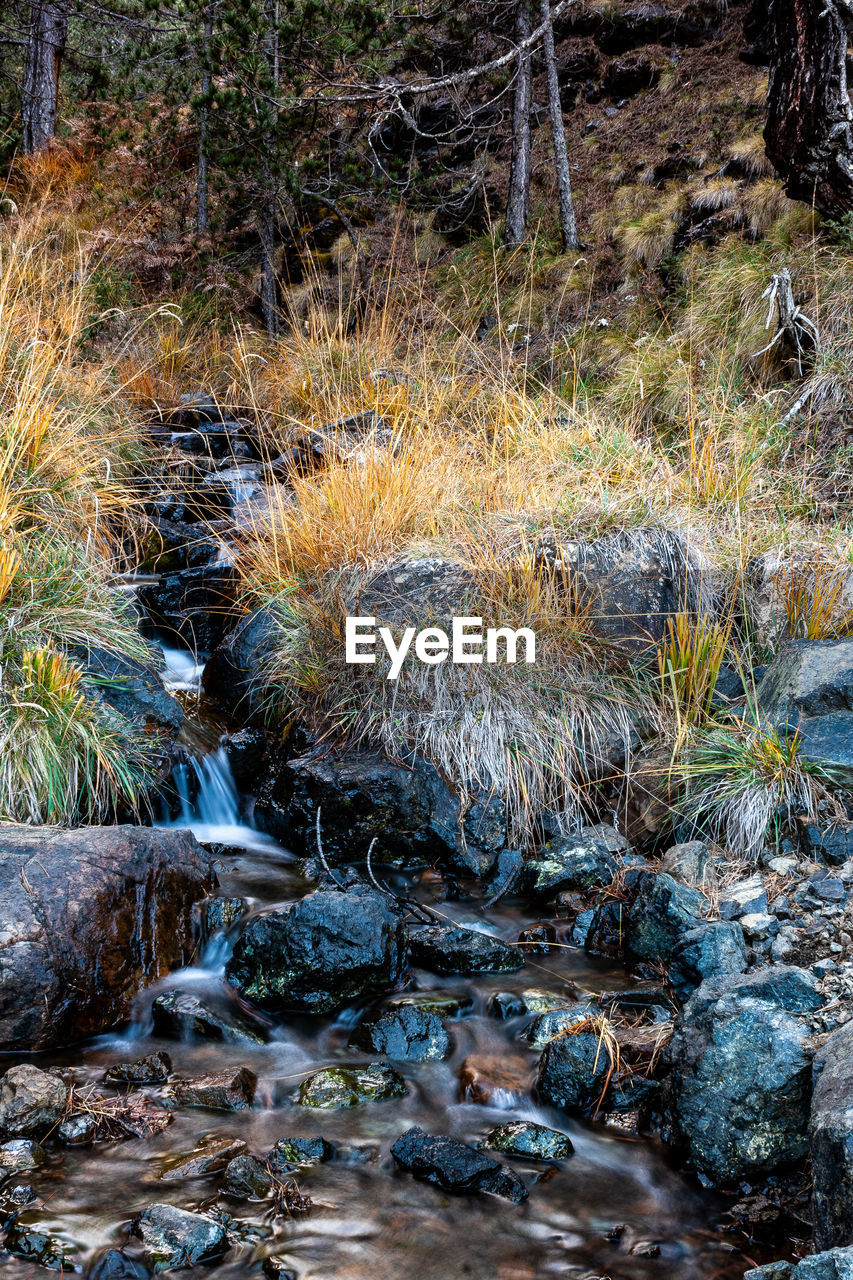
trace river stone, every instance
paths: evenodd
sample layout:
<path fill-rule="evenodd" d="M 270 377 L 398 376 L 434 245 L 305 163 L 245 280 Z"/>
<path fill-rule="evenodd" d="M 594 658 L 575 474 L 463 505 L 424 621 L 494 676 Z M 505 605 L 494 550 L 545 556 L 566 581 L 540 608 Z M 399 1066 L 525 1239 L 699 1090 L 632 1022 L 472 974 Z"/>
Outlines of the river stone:
<path fill-rule="evenodd" d="M 0 1135 L 6 1138 L 44 1135 L 54 1127 L 65 1113 L 68 1089 L 64 1081 L 58 1076 L 27 1064 L 8 1068 L 0 1080 Z"/>
<path fill-rule="evenodd" d="M 328 1141 L 319 1135 L 312 1137 L 294 1137 L 278 1140 L 270 1152 L 269 1159 L 272 1164 L 285 1170 L 312 1166 L 332 1160 L 335 1150 Z"/>
<path fill-rule="evenodd" d="M 487 934 L 468 929 L 451 926 L 439 926 L 422 929 L 409 935 L 411 964 L 441 975 L 472 974 L 514 971 L 524 966 L 524 958 L 520 951 Z"/>
<path fill-rule="evenodd" d="M 225 1170 L 221 1189 L 224 1194 L 239 1200 L 263 1200 L 272 1191 L 273 1179 L 265 1162 L 250 1154 L 242 1154 L 230 1161 Z"/>
<path fill-rule="evenodd" d="M 814 1085 L 810 1125 L 810 1144 L 812 1156 L 813 1204 L 817 1246 L 827 1249 L 853 1239 L 853 1105 L 853 1022 L 848 1022 L 833 1033 L 817 1052 L 814 1062 Z"/>
<path fill-rule="evenodd" d="M 172 1061 L 165 1052 L 160 1051 L 134 1061 L 118 1063 L 108 1068 L 103 1077 L 105 1083 L 112 1085 L 131 1084 L 135 1085 L 165 1083 L 172 1071 Z"/>
<path fill-rule="evenodd" d="M 209 938 L 218 932 L 228 930 L 247 914 L 249 907 L 247 899 L 239 897 L 218 897 L 210 899 L 205 905 L 204 912 L 204 921 L 205 935 Z"/>
<path fill-rule="evenodd" d="M 707 888 L 716 882 L 716 875 L 711 854 L 707 844 L 699 840 L 693 840 L 671 846 L 664 854 L 661 865 L 661 870 L 684 883 L 700 889 Z"/>
<path fill-rule="evenodd" d="M 56 1132 L 59 1139 L 65 1146 L 86 1146 L 94 1142 L 97 1131 L 97 1124 L 94 1116 L 87 1112 L 80 1112 L 69 1117 L 60 1124 Z"/>
<path fill-rule="evenodd" d="M 214 1010 L 197 997 L 186 992 L 176 990 L 162 993 L 153 1001 L 152 1012 L 155 1034 L 163 1038 L 176 1039 L 190 1039 L 197 1038 L 234 1044 L 262 1044 L 265 1038 L 249 1022 L 247 1018 Z"/>
<path fill-rule="evenodd" d="M 743 972 L 748 964 L 742 926 L 736 921 L 711 921 L 700 925 L 684 934 L 674 947 L 669 964 L 668 977 L 675 994 L 683 1003 L 705 979 Z"/>
<path fill-rule="evenodd" d="M 806 1257 L 799 1262 L 790 1273 L 790 1280 L 853 1280 L 853 1246 L 835 1248 Z"/>
<path fill-rule="evenodd" d="M 111 1249 L 101 1254 L 89 1270 L 87 1280 L 149 1280 L 150 1272 L 146 1266 L 139 1260 L 129 1257 L 119 1250 Z"/>
<path fill-rule="evenodd" d="M 227 1233 L 220 1224 L 198 1214 L 169 1205 L 155 1203 L 136 1216 L 131 1223 L 131 1233 L 141 1239 L 146 1253 L 156 1271 L 169 1271 L 216 1261 L 228 1251 Z"/>
<path fill-rule="evenodd" d="M 563 1035 L 547 1043 L 540 1060 L 536 1087 L 541 1101 L 568 1111 L 589 1114 L 598 1108 L 606 1091 L 612 1066 L 608 1048 L 599 1035 L 591 1032 L 581 1032 L 574 1035 Z"/>
<path fill-rule="evenodd" d="M 406 930 L 399 917 L 379 894 L 320 891 L 311 893 L 288 909 L 254 917 L 245 925 L 238 938 L 226 970 L 228 979 L 249 999 L 268 1010 L 322 1013 L 332 1011 L 359 997 L 377 993 L 395 983 L 404 972 L 406 960 Z"/>
<path fill-rule="evenodd" d="M 110 706 L 122 716 L 150 731 L 161 730 L 173 735 L 179 732 L 184 722 L 184 712 L 179 702 L 168 693 L 158 671 L 151 666 L 125 655 L 118 655 L 97 647 L 73 648 L 70 653 L 82 664 L 87 684 L 97 698 Z"/>
<path fill-rule="evenodd" d="M 724 1186 L 765 1176 L 801 1159 L 808 1151 L 807 1129 L 811 1086 L 807 1040 L 809 1028 L 790 1008 L 807 1013 L 821 998 L 806 975 L 779 965 L 748 975 L 734 975 L 702 983 L 682 1011 L 664 1057 L 668 1072 L 667 1088 L 672 1128 L 670 1136 L 687 1148 L 697 1171 L 713 1184 Z"/>
<path fill-rule="evenodd" d="M 509 1155 L 550 1161 L 568 1158 L 574 1151 L 573 1144 L 567 1135 L 539 1124 L 527 1121 L 513 1121 L 495 1128 L 489 1132 L 480 1144 L 482 1148 L 493 1150 Z"/>
<path fill-rule="evenodd" d="M 361 1023 L 350 1040 L 351 1046 L 399 1060 L 422 1061 L 447 1058 L 452 1050 L 452 1043 L 441 1016 L 410 1005 L 386 1012 L 374 1022 Z"/>
<path fill-rule="evenodd" d="M 246 1067 L 239 1068 L 174 1081 L 169 1087 L 170 1094 L 180 1105 L 209 1108 L 214 1110 L 235 1111 L 251 1107 L 257 1084 L 257 1075 Z"/>
<path fill-rule="evenodd" d="M 214 884 L 209 858 L 189 831 L 127 826 L 81 828 L 76 830 L 11 825 L 0 828 L 0 889 L 4 923 L 0 932 L 0 1049 L 40 1050 L 104 1032 L 127 1018 L 139 989 L 190 962 L 197 946 L 194 905 L 208 895 Z"/>
<path fill-rule="evenodd" d="M 50 1234 L 48 1229 L 42 1228 L 38 1217 L 28 1214 L 22 1216 L 10 1226 L 3 1243 L 3 1249 L 14 1257 L 34 1263 L 43 1268 L 71 1273 L 75 1272 L 75 1256 L 79 1250 L 77 1245 Z"/>
<path fill-rule="evenodd" d="M 162 1163 L 159 1177 L 160 1181 L 172 1181 L 186 1178 L 205 1177 L 221 1172 L 236 1158 L 246 1154 L 246 1143 L 239 1139 L 211 1137 L 201 1142 L 192 1151 L 167 1157 Z"/>
<path fill-rule="evenodd" d="M 47 1159 L 46 1153 L 40 1144 L 30 1139 L 19 1138 L 3 1143 L 0 1147 L 0 1175 L 5 1176 L 33 1171 L 45 1163 Z"/>
<path fill-rule="evenodd" d="M 330 1110 L 347 1108 L 374 1101 L 404 1096 L 407 1090 L 403 1077 L 385 1064 L 371 1064 L 365 1067 L 331 1067 L 315 1072 L 301 1083 L 294 1099 L 299 1105 L 315 1109 Z"/>
<path fill-rule="evenodd" d="M 600 1011 L 588 1004 L 578 1004 L 572 1007 L 565 1007 L 549 1010 L 536 1017 L 524 1037 L 533 1047 L 542 1048 L 552 1040 L 591 1017 L 596 1016 Z"/>
<path fill-rule="evenodd" d="M 834 640 L 791 640 L 781 648 L 766 671 L 757 689 L 757 699 L 763 718 L 778 726 L 795 725 L 805 717 L 822 717 L 838 711 L 853 711 L 853 638 Z"/>
<path fill-rule="evenodd" d="M 439 990 L 419 992 L 407 992 L 401 995 L 388 998 L 384 1003 L 384 1007 L 389 1010 L 396 1010 L 407 1007 L 412 1007 L 426 1013 L 433 1013 L 444 1019 L 464 1016 L 472 1012 L 474 1005 L 473 997 L 467 993 L 455 993 L 440 989 Z"/>
<path fill-rule="evenodd" d="M 534 897 L 549 897 L 561 890 L 582 890 L 610 885 L 619 866 L 618 860 L 610 850 L 606 841 L 592 836 L 559 836 L 545 844 L 534 857 L 525 861 L 520 886 L 523 891 Z"/>
<path fill-rule="evenodd" d="M 708 908 L 707 900 L 698 890 L 680 883 L 667 874 L 641 871 L 637 877 L 635 893 L 627 914 L 625 925 L 625 943 L 627 959 L 634 962 L 643 961 L 647 962 L 668 961 L 676 945 L 685 934 L 700 923 Z"/>
<path fill-rule="evenodd" d="M 215 648 L 205 665 L 202 682 L 205 693 L 223 709 L 233 715 L 247 716 L 259 711 L 266 698 L 265 668 L 282 642 L 283 627 L 273 606 L 264 606 L 240 621 Z"/>
<path fill-rule="evenodd" d="M 463 1192 L 490 1192 L 517 1203 L 527 1198 L 527 1190 L 512 1171 L 480 1151 L 454 1138 L 444 1135 L 431 1135 L 414 1126 L 400 1137 L 391 1148 L 391 1154 L 398 1165 L 416 1176 L 448 1191 Z"/>

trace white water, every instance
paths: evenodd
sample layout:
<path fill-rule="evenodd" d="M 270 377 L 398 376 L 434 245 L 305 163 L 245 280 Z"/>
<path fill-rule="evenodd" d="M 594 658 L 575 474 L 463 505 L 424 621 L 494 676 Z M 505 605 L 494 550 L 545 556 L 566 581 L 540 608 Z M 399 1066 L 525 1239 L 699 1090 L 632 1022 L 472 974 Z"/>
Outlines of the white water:
<path fill-rule="evenodd" d="M 251 850 L 285 853 L 274 839 L 257 829 L 241 811 L 240 797 L 232 773 L 227 754 L 221 747 L 203 757 L 176 764 L 172 776 L 180 804 L 179 816 L 159 824 L 168 827 L 189 828 L 201 843 L 216 843 Z"/>
<path fill-rule="evenodd" d="M 169 692 L 181 691 L 199 693 L 204 664 L 198 663 L 194 655 L 188 650 L 173 648 L 162 643 L 160 646 L 163 654 L 164 668 L 160 673 L 164 685 Z"/>

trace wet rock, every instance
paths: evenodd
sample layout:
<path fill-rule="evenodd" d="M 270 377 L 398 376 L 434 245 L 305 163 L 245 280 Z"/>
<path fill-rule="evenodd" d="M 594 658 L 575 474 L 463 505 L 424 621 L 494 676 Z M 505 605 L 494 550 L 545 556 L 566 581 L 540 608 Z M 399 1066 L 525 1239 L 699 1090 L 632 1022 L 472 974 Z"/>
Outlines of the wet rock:
<path fill-rule="evenodd" d="M 168 1271 L 218 1261 L 228 1250 L 227 1232 L 221 1225 L 201 1215 L 165 1204 L 152 1204 L 133 1219 L 130 1229 L 132 1234 L 141 1239 L 146 1253 L 156 1271 Z"/>
<path fill-rule="evenodd" d="M 110 1249 L 100 1255 L 89 1270 L 87 1280 L 148 1280 L 151 1274 L 146 1266 L 137 1259 L 131 1258 L 119 1250 Z"/>
<path fill-rule="evenodd" d="M 760 875 L 756 874 L 744 880 L 727 886 L 720 890 L 719 907 L 720 916 L 722 920 L 738 919 L 749 914 L 767 912 L 768 901 L 764 883 Z"/>
<path fill-rule="evenodd" d="M 481 1142 L 481 1147 L 508 1155 L 550 1161 L 565 1159 L 573 1155 L 574 1147 L 568 1136 L 560 1132 L 529 1121 L 514 1121 L 492 1129 Z"/>
<path fill-rule="evenodd" d="M 38 1143 L 30 1139 L 14 1139 L 0 1145 L 0 1175 L 7 1176 L 32 1171 L 42 1166 L 47 1160 L 46 1152 Z"/>
<path fill-rule="evenodd" d="M 186 569 L 164 575 L 158 582 L 141 587 L 138 592 L 138 600 L 157 626 L 179 639 L 196 653 L 210 653 L 219 643 L 228 627 L 229 615 L 233 615 L 237 579 L 234 568 L 224 563 Z"/>
<path fill-rule="evenodd" d="M 263 1262 L 262 1271 L 268 1280 L 297 1280 L 297 1274 L 286 1258 L 282 1258 L 275 1255 L 270 1255 Z"/>
<path fill-rule="evenodd" d="M 710 850 L 704 842 L 696 840 L 670 846 L 664 855 L 661 866 L 661 870 L 681 882 L 699 889 L 708 889 L 717 882 Z"/>
<path fill-rule="evenodd" d="M 24 1064 L 8 1068 L 0 1080 L 0 1135 L 6 1138 L 43 1135 L 50 1131 L 64 1115 L 68 1092 L 66 1084 L 59 1076 L 43 1071 L 32 1065 Z"/>
<path fill-rule="evenodd" d="M 611 901 L 603 904 L 591 913 L 591 918 L 582 930 L 584 950 L 592 954 L 615 958 L 622 958 L 625 947 L 625 932 L 629 908 L 627 903 L 622 901 Z"/>
<path fill-rule="evenodd" d="M 704 923 L 684 934 L 674 948 L 669 963 L 668 976 L 674 992 L 680 1001 L 684 1002 L 705 979 L 743 972 L 748 965 L 742 927 L 737 921 L 714 921 Z"/>
<path fill-rule="evenodd" d="M 687 932 L 699 925 L 707 909 L 707 901 L 698 890 L 680 883 L 665 873 L 639 872 L 635 893 L 627 914 L 625 929 L 626 954 L 629 960 L 652 962 L 669 960 L 676 945 Z"/>
<path fill-rule="evenodd" d="M 566 889 L 582 890 L 610 884 L 620 864 L 604 840 L 593 837 L 558 837 L 545 844 L 536 857 L 525 862 L 520 885 L 523 891 L 534 897 L 547 897 Z"/>
<path fill-rule="evenodd" d="M 38 1218 L 31 1219 L 26 1215 L 13 1222 L 6 1235 L 3 1245 L 4 1250 L 14 1257 L 33 1263 L 45 1269 L 71 1272 L 75 1270 L 75 1256 L 78 1252 L 78 1247 L 74 1244 L 50 1234 L 48 1230 L 42 1227 Z"/>
<path fill-rule="evenodd" d="M 60 1124 L 57 1133 L 59 1139 L 65 1146 L 86 1146 L 91 1144 L 95 1139 L 97 1127 L 95 1117 L 89 1113 L 83 1112 L 72 1115 Z"/>
<path fill-rule="evenodd" d="M 170 1156 L 163 1161 L 159 1175 L 160 1181 L 173 1181 L 188 1178 L 206 1177 L 222 1172 L 233 1160 L 246 1154 L 246 1143 L 238 1139 L 211 1137 L 199 1143 L 195 1149 L 190 1152 Z"/>
<path fill-rule="evenodd" d="M 391 997 L 384 1002 L 384 1007 L 391 1011 L 410 1007 L 429 1013 L 434 1013 L 443 1019 L 465 1016 L 473 1010 L 474 1004 L 472 996 L 467 993 L 456 993 L 442 989 L 434 991 L 423 991 L 407 992 L 399 996 Z"/>
<path fill-rule="evenodd" d="M 789 1280 L 794 1267 L 793 1263 L 782 1261 L 778 1261 L 745 1271 L 742 1280 Z"/>
<path fill-rule="evenodd" d="M 196 1038 L 235 1044 L 258 1044 L 264 1042 L 264 1037 L 246 1017 L 239 1017 L 230 1011 L 222 1012 L 214 1010 L 197 997 L 183 991 L 170 991 L 159 995 L 152 1004 L 152 1013 L 155 1034 L 164 1038 L 184 1040 Z"/>
<path fill-rule="evenodd" d="M 230 1161 L 225 1170 L 221 1189 L 224 1194 L 236 1199 L 245 1200 L 264 1200 L 272 1189 L 273 1179 L 265 1163 L 257 1157 L 249 1154 L 243 1154 Z"/>
<path fill-rule="evenodd" d="M 453 926 L 427 927 L 409 935 L 411 964 L 441 975 L 508 972 L 517 970 L 524 966 L 524 958 L 520 951 L 487 934 Z"/>
<path fill-rule="evenodd" d="M 802 717 L 822 717 L 835 712 L 853 710 L 853 639 L 834 640 L 793 640 L 784 645 L 769 666 L 757 690 L 757 699 L 762 715 L 772 723 L 781 726 L 798 723 Z"/>
<path fill-rule="evenodd" d="M 272 1165 L 285 1171 L 303 1167 L 310 1167 L 331 1160 L 335 1153 L 333 1146 L 319 1135 L 312 1137 L 294 1137 L 279 1140 L 272 1149 L 269 1159 Z"/>
<path fill-rule="evenodd" d="M 525 1001 L 519 994 L 511 992 L 499 992 L 493 994 L 489 999 L 487 1007 L 488 1015 L 500 1021 L 506 1021 L 524 1015 L 527 1011 Z"/>
<path fill-rule="evenodd" d="M 527 1190 L 513 1172 L 483 1153 L 449 1136 L 428 1134 L 417 1127 L 413 1127 L 400 1137 L 391 1148 L 391 1154 L 398 1165 L 416 1176 L 448 1191 L 461 1192 L 490 1192 L 517 1203 L 527 1198 Z"/>
<path fill-rule="evenodd" d="M 243 1066 L 234 1070 L 228 1070 L 175 1081 L 169 1088 L 171 1096 L 181 1105 L 228 1111 L 236 1111 L 252 1106 L 258 1079 L 255 1073 Z"/>
<path fill-rule="evenodd" d="M 814 1061 L 814 1086 L 809 1133 L 812 1156 L 813 1204 L 817 1246 L 827 1249 L 853 1239 L 853 1112 L 850 1107 L 853 1088 L 853 1022 L 848 1022 L 833 1033 L 817 1052 Z"/>
<path fill-rule="evenodd" d="M 0 890 L 6 922 L 0 934 L 0 1049 L 40 1050 L 102 1032 L 127 1018 L 139 989 L 190 962 L 196 946 L 195 903 L 207 896 L 214 884 L 209 859 L 190 832 L 127 826 L 87 827 L 69 831 L 46 827 L 4 826 L 0 832 Z"/>
<path fill-rule="evenodd" d="M 327 1068 L 314 1073 L 301 1083 L 294 1098 L 299 1105 L 316 1109 L 328 1110 L 348 1108 L 370 1102 L 404 1096 L 407 1090 L 403 1077 L 385 1064 L 371 1064 L 365 1067 L 337 1067 Z"/>
<path fill-rule="evenodd" d="M 853 1246 L 828 1250 L 802 1259 L 790 1272 L 791 1280 L 853 1280 Z"/>
<path fill-rule="evenodd" d="M 377 1053 L 393 1059 L 416 1061 L 423 1061 L 446 1058 L 452 1052 L 452 1043 L 441 1016 L 412 1006 L 404 1006 L 396 1010 L 389 1010 L 375 1021 L 363 1023 L 358 1027 L 350 1042 L 354 1047 Z"/>
<path fill-rule="evenodd" d="M 547 1043 L 540 1060 L 537 1082 L 537 1091 L 541 1101 L 564 1110 L 588 1114 L 596 1110 L 603 1100 L 613 1068 L 608 1047 L 598 1034 L 591 1032 L 581 1032 L 573 1035 L 564 1035 Z"/>
<path fill-rule="evenodd" d="M 510 1055 L 472 1054 L 465 1058 L 459 1070 L 459 1095 L 461 1100 L 485 1106 L 501 1106 L 512 1100 L 517 1100 L 528 1095 L 530 1070 L 527 1059 Z"/>
<path fill-rule="evenodd" d="M 83 664 L 87 684 L 97 697 L 127 719 L 150 730 L 161 730 L 173 735 L 183 727 L 184 713 L 179 702 L 166 691 L 158 670 L 126 655 L 118 655 L 96 647 L 73 648 L 70 653 Z"/>
<path fill-rule="evenodd" d="M 210 938 L 216 933 L 228 930 L 247 914 L 249 907 L 247 899 L 236 897 L 217 897 L 210 900 L 205 904 L 204 915 L 204 926 L 206 938 Z"/>
<path fill-rule="evenodd" d="M 108 1068 L 103 1077 L 105 1083 L 113 1085 L 130 1084 L 138 1085 L 164 1083 L 172 1072 L 171 1058 L 164 1052 L 159 1051 L 134 1061 L 114 1064 Z"/>
<path fill-rule="evenodd" d="M 571 1007 L 562 1007 L 548 1010 L 535 1018 L 527 1032 L 525 1038 L 533 1047 L 542 1048 L 552 1040 L 577 1026 L 596 1014 L 599 1011 L 589 1004 L 578 1004 Z"/>
<path fill-rule="evenodd" d="M 259 710 L 266 697 L 265 668 L 282 642 L 283 630 L 278 614 L 271 605 L 257 610 L 238 623 L 213 650 L 205 666 L 202 682 L 205 693 L 220 707 L 232 714 L 248 715 Z"/>
<path fill-rule="evenodd" d="M 228 735 L 220 743 L 225 752 L 235 781 L 238 787 L 253 790 L 257 783 L 268 745 L 266 733 L 259 729 L 247 728 Z"/>
<path fill-rule="evenodd" d="M 807 1038 L 810 1027 L 795 1014 L 815 1010 L 821 1000 L 815 980 L 801 971 L 777 966 L 747 975 L 735 975 L 702 983 L 683 1010 L 665 1054 L 673 1137 L 687 1148 L 698 1171 L 713 1184 L 726 1185 L 766 1175 L 805 1156 L 811 1084 Z"/>
<path fill-rule="evenodd" d="M 307 895 L 288 910 L 271 912 L 251 919 L 239 935 L 226 971 L 228 979 L 248 998 L 264 1009 L 322 1013 L 338 1008 L 357 997 L 377 993 L 398 981 L 406 964 L 406 931 L 399 917 L 379 895 L 320 891 Z"/>

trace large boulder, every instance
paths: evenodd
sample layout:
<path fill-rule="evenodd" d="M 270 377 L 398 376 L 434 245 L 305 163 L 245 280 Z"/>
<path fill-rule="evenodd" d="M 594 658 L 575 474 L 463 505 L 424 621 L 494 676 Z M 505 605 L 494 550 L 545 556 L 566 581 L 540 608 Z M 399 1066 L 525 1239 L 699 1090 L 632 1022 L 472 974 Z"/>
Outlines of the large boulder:
<path fill-rule="evenodd" d="M 853 711 L 838 711 L 829 714 L 801 721 L 799 726 L 801 753 L 804 758 L 832 773 L 839 783 L 849 789 L 853 784 Z"/>
<path fill-rule="evenodd" d="M 810 1126 L 810 1141 L 812 1156 L 813 1202 L 816 1239 L 818 1246 L 825 1249 L 853 1242 L 853 1022 L 848 1022 L 833 1033 L 816 1054 L 814 1062 L 814 1087 Z"/>
<path fill-rule="evenodd" d="M 65 1113 L 68 1091 L 66 1083 L 58 1076 L 44 1071 L 30 1064 L 22 1064 L 8 1069 L 0 1080 L 0 1133 L 5 1139 L 47 1135 L 54 1129 Z"/>
<path fill-rule="evenodd" d="M 710 1182 L 723 1186 L 767 1175 L 804 1157 L 808 1149 L 808 1123 L 811 1088 L 811 1064 L 807 1041 L 810 1029 L 802 1015 L 816 1010 L 822 1001 L 814 979 L 799 969 L 775 966 L 746 975 L 734 975 L 702 983 L 681 1013 L 664 1059 L 669 1072 L 670 1139 L 686 1148 L 697 1170 Z"/>
<path fill-rule="evenodd" d="M 842 711 L 853 711 L 853 639 L 834 640 L 794 640 L 784 645 L 765 672 L 757 691 L 758 704 L 763 717 L 771 723 L 782 726 L 790 724 L 796 725 L 802 719 Z"/>
<path fill-rule="evenodd" d="M 790 1272 L 790 1280 L 853 1280 L 853 1247 L 829 1249 L 802 1259 Z"/>
<path fill-rule="evenodd" d="M 0 829 L 0 893 L 4 906 L 4 923 L 0 937 L 0 1049 L 40 1050 L 105 1031 L 126 1018 L 139 988 L 190 962 L 196 947 L 195 905 L 209 893 L 215 882 L 208 857 L 189 831 L 126 826 L 85 828 L 74 831 L 9 825 Z"/>
<path fill-rule="evenodd" d="M 242 928 L 226 970 L 229 981 L 246 997 L 265 1010 L 321 1013 L 331 1011 L 359 997 L 374 994 L 394 985 L 405 969 L 407 940 L 405 927 L 386 899 L 375 893 L 348 893 L 321 890 L 310 894 L 286 910 L 278 910 L 254 917 Z"/>
<path fill-rule="evenodd" d="M 205 693 L 222 708 L 232 714 L 247 715 L 258 712 L 266 697 L 265 678 L 268 666 L 281 642 L 282 630 L 280 621 L 272 607 L 266 606 L 256 610 L 238 623 L 214 649 L 205 665 L 202 680 Z"/>

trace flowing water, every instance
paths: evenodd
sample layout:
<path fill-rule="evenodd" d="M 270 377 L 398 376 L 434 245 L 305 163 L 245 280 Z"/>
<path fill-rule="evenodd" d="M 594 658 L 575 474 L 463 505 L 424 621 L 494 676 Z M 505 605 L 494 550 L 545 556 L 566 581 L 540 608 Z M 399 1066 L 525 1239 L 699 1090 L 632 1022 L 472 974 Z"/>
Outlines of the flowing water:
<path fill-rule="evenodd" d="M 177 1074 L 185 1076 L 246 1064 L 260 1077 L 254 1108 L 233 1114 L 178 1108 L 173 1124 L 156 1138 L 61 1150 L 32 1181 L 42 1202 L 40 1218 L 58 1237 L 78 1243 L 82 1265 L 98 1250 L 128 1244 L 127 1223 L 151 1202 L 170 1202 L 185 1208 L 216 1207 L 232 1215 L 234 1245 L 217 1272 L 228 1280 L 260 1273 L 260 1262 L 270 1252 L 285 1258 L 300 1280 L 528 1280 L 553 1276 L 739 1278 L 748 1262 L 721 1228 L 724 1202 L 696 1188 L 668 1164 L 661 1147 L 610 1126 L 576 1121 L 533 1103 L 530 1091 L 538 1055 L 520 1037 L 528 1018 L 500 1022 L 486 1013 L 491 993 L 536 988 L 585 994 L 631 984 L 627 976 L 567 945 L 530 958 L 520 973 L 468 980 L 413 972 L 408 987 L 459 996 L 462 1012 L 448 1022 L 455 1049 L 446 1062 L 396 1063 L 407 1079 L 407 1096 L 341 1111 L 315 1112 L 294 1105 L 293 1092 L 306 1074 L 324 1065 L 371 1060 L 348 1048 L 349 1036 L 367 1004 L 354 1005 L 333 1017 L 269 1019 L 265 1045 L 164 1041 L 152 1035 L 151 1005 L 159 990 L 181 988 L 220 1005 L 237 1006 L 223 979 L 231 939 L 223 933 L 209 939 L 196 967 L 179 972 L 139 996 L 129 1028 L 52 1058 L 73 1069 L 76 1080 L 98 1086 L 108 1065 L 165 1049 Z M 576 1154 L 558 1166 L 508 1160 L 529 1185 L 530 1199 L 520 1207 L 489 1196 L 451 1196 L 396 1169 L 388 1151 L 393 1141 L 413 1124 L 475 1143 L 494 1125 L 512 1119 L 532 1119 L 570 1134 Z M 310 889 L 289 853 L 253 827 L 248 800 L 237 793 L 223 752 L 217 750 L 184 766 L 180 817 L 170 819 L 215 846 L 221 894 L 248 897 L 251 910 L 291 902 Z M 277 1217 L 264 1205 L 217 1199 L 217 1178 L 160 1181 L 163 1160 L 211 1135 L 240 1137 L 259 1156 L 281 1138 L 319 1134 L 341 1145 L 337 1160 L 303 1172 L 297 1181 L 314 1206 L 306 1215 Z M 533 919 L 512 902 L 487 911 L 474 900 L 450 896 L 434 872 L 409 873 L 406 888 L 453 921 L 511 939 Z M 459 1066 L 471 1054 L 486 1055 L 518 1077 L 483 1106 L 460 1097 Z M 169 672 L 185 671 L 186 685 L 197 687 L 195 664 L 167 657 Z M 12 1277 L 44 1275 L 38 1267 L 12 1259 L 5 1266 Z"/>

